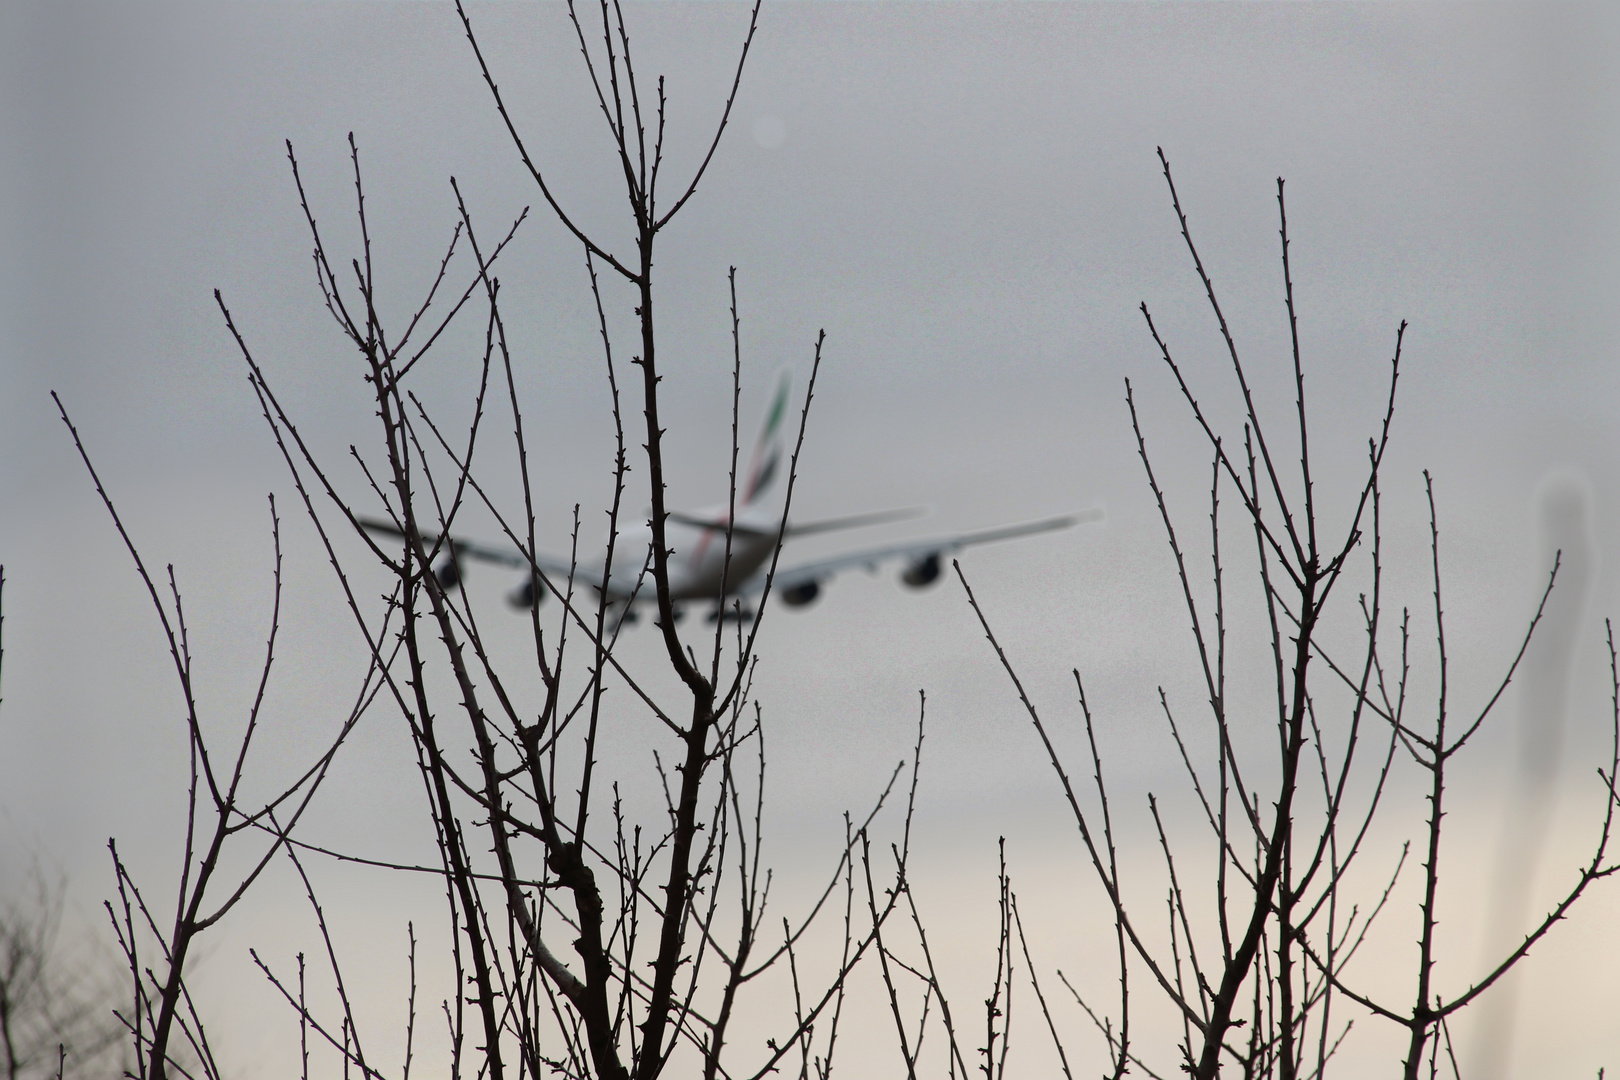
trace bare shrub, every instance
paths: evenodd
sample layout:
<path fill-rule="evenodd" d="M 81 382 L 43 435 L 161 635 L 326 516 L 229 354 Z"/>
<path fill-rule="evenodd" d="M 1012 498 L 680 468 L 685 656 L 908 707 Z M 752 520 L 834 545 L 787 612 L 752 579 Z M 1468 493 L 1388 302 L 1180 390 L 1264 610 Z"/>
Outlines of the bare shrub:
<path fill-rule="evenodd" d="M 286 863 L 306 890 L 336 1007 L 310 1004 L 308 957 L 253 956 L 297 1025 L 306 1078 L 312 1041 L 348 1075 L 409 1077 L 420 1019 L 412 925 L 402 1064 L 386 1070 L 358 1015 L 320 899 L 319 864 L 330 859 L 443 882 L 454 985 L 437 1003 L 450 1036 L 449 1075 L 653 1080 L 667 1070 L 755 1080 L 787 1068 L 828 1080 L 854 969 L 871 955 L 909 1077 L 932 1031 L 948 1076 L 1006 1077 L 1015 997 L 1027 983 L 1067 1076 L 1070 1053 L 1049 1002 L 1058 988 L 1029 946 L 1004 852 L 998 879 L 996 966 L 981 1015 L 953 1009 L 906 874 L 922 720 L 899 840 L 874 859 L 870 826 L 906 772 L 902 762 L 866 817 L 850 819 L 822 890 L 778 929 L 764 856 L 766 708 L 752 696 L 758 619 L 745 615 L 730 578 L 739 493 L 737 412 L 744 382 L 734 270 L 730 281 L 732 428 L 727 511 L 714 533 L 725 553 L 712 627 L 682 630 L 671 575 L 654 250 L 663 231 L 695 194 L 727 127 L 760 13 L 753 5 L 725 101 L 695 170 L 667 189 L 664 84 L 639 76 L 619 0 L 584 9 L 569 1 L 566 13 L 615 154 L 634 240 L 620 249 L 576 223 L 530 150 L 464 8 L 456 8 L 494 105 L 541 200 L 578 246 L 597 317 L 615 446 L 607 547 L 599 561 L 573 555 L 560 567 L 538 551 L 535 483 L 498 270 L 528 211 L 497 233 L 476 222 L 452 179 L 458 223 L 414 296 L 400 299 L 380 284 L 358 141 L 348 138 L 359 242 L 349 251 L 332 242 L 287 145 L 321 299 L 367 391 L 379 426 L 341 462 L 322 456 L 278 392 L 275 369 L 216 292 L 270 433 L 366 650 L 354 696 L 296 779 L 262 801 L 242 794 L 280 627 L 280 520 L 271 501 L 275 613 L 241 737 L 223 752 L 192 691 L 192 655 L 177 574 L 150 573 L 70 421 L 65 420 L 160 618 L 183 702 L 190 761 L 187 826 L 174 913 L 157 911 L 113 847 L 118 899 L 109 908 L 131 979 L 122 1010 L 140 1080 L 221 1075 L 186 967 L 200 937 L 226 917 L 272 864 Z M 1384 594 L 1381 486 L 1406 328 L 1397 329 L 1386 403 L 1360 483 L 1344 493 L 1339 531 L 1330 533 L 1315 487 L 1281 180 L 1278 198 L 1296 416 L 1281 429 L 1267 426 L 1164 163 L 1178 222 L 1218 325 L 1241 403 L 1241 431 L 1225 431 L 1207 414 L 1144 303 L 1146 326 L 1209 448 L 1207 588 L 1170 511 L 1128 380 L 1125 393 L 1141 460 L 1167 534 L 1210 713 L 1196 733 L 1161 690 L 1158 698 L 1208 832 L 1212 879 L 1178 873 L 1174 834 L 1148 796 L 1166 872 L 1163 913 L 1137 907 L 1123 879 L 1113 810 L 1081 672 L 1074 673 L 1095 795 L 1079 790 L 959 566 L 956 573 L 1051 763 L 1111 912 L 1119 1004 L 1096 1009 L 1054 972 L 1099 1031 L 1113 1073 L 1300 1077 L 1325 1075 L 1357 1008 L 1403 1029 L 1407 1078 L 1450 1057 L 1448 1022 L 1507 973 L 1595 882 L 1620 870 L 1608 855 L 1620 751 L 1620 666 L 1614 663 L 1616 748 L 1599 776 L 1607 800 L 1593 855 L 1562 899 L 1474 984 L 1444 992 L 1434 971 L 1443 810 L 1456 759 L 1499 701 L 1519 662 L 1459 721 L 1449 687 L 1437 515 L 1428 477 L 1438 700 L 1421 721 L 1408 690 L 1414 615 L 1393 618 Z M 307 836 L 302 819 L 362 715 L 387 709 L 409 733 L 438 862 L 398 865 Z M 1418 827 L 1422 890 L 1411 992 L 1398 1002 L 1364 990 L 1351 967 L 1409 858 L 1391 853 L 1383 891 L 1352 897 L 1348 886 L 1397 767 L 1423 776 L 1430 810 Z M 1249 754 L 1228 701 L 1230 530 L 1220 524 L 1232 496 L 1267 648 L 1256 659 L 1274 685 L 1275 757 Z M 497 521 L 525 583 L 531 658 L 509 667 L 459 580 L 469 546 L 456 533 L 469 508 Z M 470 423 L 451 424 L 447 404 L 417 395 L 419 364 L 477 338 Z M 1133 981 L 1178 1017 L 1177 1046 L 1143 1050 L 1132 1028 Z M 637 601 L 654 606 L 660 668 L 639 671 L 618 646 Z M 775 540 L 781 546 L 825 338 L 817 335 Z M 775 1026 L 738 1032 L 742 997 L 769 983 Z M 389 583 L 375 601 L 354 584 L 349 553 L 360 548 Z M 601 750 L 605 731 L 631 731 L 647 758 L 629 763 Z M 630 542 L 627 516 L 643 496 L 650 505 L 645 551 Z M 520 477 L 514 498 L 488 479 L 491 455 Z M 653 792 L 664 810 L 641 819 L 625 791 Z M 819 922 L 837 945 L 813 959 L 804 952 Z M 1327 627 L 1352 628 L 1353 654 L 1329 649 Z M 772 554 L 757 612 L 765 617 L 776 567 Z M 634 312 L 630 333 L 616 332 L 621 305 Z"/>
<path fill-rule="evenodd" d="M 744 377 L 732 270 L 733 406 L 729 510 L 715 537 L 726 555 L 714 601 L 733 615 L 683 635 L 671 587 L 654 269 L 654 242 L 695 193 L 726 127 L 760 12 L 753 7 L 723 108 L 700 164 L 665 203 L 664 83 L 639 76 L 618 2 L 567 12 L 619 161 L 635 242 L 619 252 L 577 227 L 531 156 L 464 9 L 457 8 L 496 107 L 542 199 L 579 244 L 598 320 L 616 446 L 607 549 L 599 562 L 578 558 L 579 509 L 575 509 L 575 556 L 560 569 L 537 553 L 533 475 L 496 265 L 528 215 L 525 209 L 494 243 L 475 223 L 455 179 L 449 182 L 460 219 L 419 297 L 402 304 L 379 286 L 358 143 L 349 137 L 359 248 L 342 254 L 323 233 L 290 142 L 287 154 L 309 231 L 320 296 L 371 395 L 379 428 L 347 466 L 322 459 L 305 439 L 221 294 L 214 294 L 308 521 L 318 537 L 369 657 L 350 707 L 299 779 L 262 803 L 240 793 L 275 657 L 281 587 L 280 520 L 271 499 L 276 599 L 259 681 L 240 740 L 223 758 L 193 696 L 191 648 L 176 573 L 160 588 L 119 517 L 76 430 L 71 433 L 147 588 L 165 634 L 187 716 L 191 776 L 179 898 L 172 919 L 154 910 L 114 846 L 118 902 L 109 906 L 133 982 L 122 1018 L 133 1040 L 140 1080 L 221 1073 L 206 1033 L 207 1009 L 190 993 L 187 965 L 199 937 L 224 918 L 275 860 L 287 861 L 304 886 L 322 938 L 336 1014 L 309 1004 L 307 958 L 253 957 L 291 1007 L 308 1075 L 311 1041 L 366 1077 L 387 1075 L 356 1020 L 341 954 L 320 905 L 316 860 L 338 859 L 398 873 L 432 872 L 444 882 L 455 984 L 440 1004 L 451 1042 L 447 1073 L 497 1079 L 548 1074 L 651 1080 L 669 1067 L 715 1076 L 765 1076 L 792 1054 L 802 1071 L 830 1072 L 847 980 L 898 903 L 906 856 L 901 843 L 889 868 L 876 871 L 866 829 L 901 777 L 900 764 L 867 817 L 847 820 L 841 855 L 806 910 L 782 920 L 769 905 L 770 872 L 763 856 L 765 710 L 751 695 L 759 623 L 732 593 L 754 569 L 731 571 L 739 490 L 736 410 Z M 300 821 L 360 717 L 386 706 L 409 729 L 440 864 L 397 866 L 303 836 Z M 527 577 L 529 666 L 503 667 L 459 578 L 465 548 L 454 534 L 464 509 L 476 503 L 496 519 Z M 457 432 L 442 422 L 445 406 L 412 393 L 417 365 L 448 349 L 451 324 L 474 319 L 483 337 L 471 423 Z M 674 694 L 620 658 L 620 634 L 641 598 L 652 605 Z M 516 505 L 502 504 L 477 470 L 498 409 L 522 485 Z M 779 1003 L 772 1031 L 734 1030 L 740 996 L 770 977 Z M 376 603 L 359 593 L 344 559 L 356 537 L 393 583 Z M 774 550 L 780 549 L 825 335 L 817 337 Z M 623 395 L 612 309 L 627 298 L 634 312 L 632 389 Z M 651 544 L 626 556 L 625 499 L 648 499 Z M 831 958 L 799 956 L 813 923 L 836 919 L 840 891 L 844 907 Z M 410 1075 L 419 1009 L 413 929 L 402 1076 Z M 599 743 L 609 728 L 633 731 L 647 755 L 634 763 L 604 755 Z M 896 882 L 863 918 L 854 900 L 858 879 L 872 896 L 874 872 Z M 623 793 L 660 792 L 665 813 L 640 821 Z M 246 872 L 226 878 L 219 870 L 224 850 L 251 851 Z M 774 554 L 758 602 L 763 617 L 775 569 Z M 538 613 L 548 595 L 561 611 L 555 624 Z M 641 412 L 641 437 L 626 431 L 629 409 Z M 646 488 L 630 490 L 632 458 Z"/>
<path fill-rule="evenodd" d="M 124 1034 L 112 1012 L 118 991 L 116 958 L 99 951 L 95 939 L 85 934 L 64 935 L 65 890 L 63 881 L 52 879 L 36 858 L 19 880 L 7 880 L 8 894 L 0 897 L 0 1053 L 6 1079 L 95 1076 L 115 1069 Z"/>
<path fill-rule="evenodd" d="M 98 947 L 93 936 L 79 934 L 64 940 L 63 919 L 66 909 L 66 881 L 52 876 L 36 853 L 19 875 L 8 868 L 0 877 L 0 1021 L 0 1059 L 6 1080 L 97 1075 L 112 1067 L 123 1033 L 112 1013 L 118 968 Z M 3 674 L 4 567 L 0 565 L 0 670 Z"/>
<path fill-rule="evenodd" d="M 1124 393 L 1147 482 L 1160 514 L 1188 616 L 1208 710 L 1206 723 L 1192 728 L 1160 688 L 1158 702 L 1183 764 L 1212 848 L 1193 877 L 1178 871 L 1175 847 L 1155 796 L 1146 799 L 1165 865 L 1164 907 L 1156 916 L 1129 898 L 1117 851 L 1115 822 L 1082 673 L 1073 674 L 1089 747 L 1094 799 L 1073 784 L 1048 725 L 1034 706 L 959 565 L 957 576 L 1049 759 L 1113 916 L 1118 962 L 1119 1002 L 1110 1010 L 1085 1002 L 1059 969 L 1056 975 L 1103 1036 L 1115 1079 L 1137 1068 L 1151 1077 L 1184 1073 L 1207 1080 L 1234 1066 L 1247 1077 L 1323 1077 L 1358 1013 L 1392 1023 L 1405 1030 L 1404 1077 L 1457 1069 L 1448 1022 L 1498 983 L 1596 882 L 1620 870 L 1609 854 L 1620 752 L 1620 670 L 1608 635 L 1614 710 L 1610 760 L 1596 771 L 1606 802 L 1591 858 L 1547 912 L 1470 984 L 1442 984 L 1435 971 L 1443 823 L 1457 759 L 1498 705 L 1535 632 L 1559 573 L 1555 557 L 1538 608 L 1499 683 L 1472 690 L 1471 712 L 1461 714 L 1450 684 L 1433 479 L 1427 474 L 1436 699 L 1426 710 L 1408 693 L 1416 614 L 1403 606 L 1396 621 L 1385 596 L 1380 487 L 1394 413 L 1405 323 L 1396 330 L 1384 415 L 1368 445 L 1362 482 L 1339 497 L 1340 532 L 1330 534 L 1315 485 L 1282 180 L 1277 185 L 1284 295 L 1289 322 L 1295 414 L 1288 433 L 1263 424 L 1254 387 L 1198 251 L 1162 151 L 1159 155 L 1181 232 L 1220 333 L 1244 419 L 1237 437 L 1222 432 L 1195 394 L 1145 302 L 1141 309 L 1149 334 L 1210 450 L 1207 586 L 1199 582 L 1154 466 L 1129 378 Z M 1410 850 L 1368 853 L 1370 829 L 1397 768 L 1415 769 L 1426 791 L 1427 817 L 1417 825 L 1421 899 L 1406 1000 L 1362 989 L 1351 967 L 1409 861 Z M 1250 549 L 1266 652 L 1251 658 L 1271 674 L 1275 759 L 1239 751 L 1257 717 L 1228 701 L 1229 672 L 1252 657 L 1230 652 L 1231 533 L 1221 529 L 1223 503 L 1235 494 L 1241 545 Z M 913 903 L 916 942 L 887 937 L 883 947 L 922 958 L 883 964 L 908 1075 L 915 1073 L 922 1028 L 932 1022 L 944 1031 L 950 1075 L 969 1074 L 966 1027 L 951 1012 Z M 1003 856 L 997 962 L 976 1069 L 989 1080 L 1005 1075 L 1018 959 L 1067 1076 L 1070 1056 L 1040 981 L 1042 964 L 1030 954 Z M 1133 978 L 1169 1005 L 1183 1032 L 1171 1061 L 1131 1040 Z M 1350 889 L 1348 871 L 1371 860 L 1389 868 L 1387 883 L 1369 896 Z M 920 1014 L 904 1015 L 895 983 L 901 970 L 923 990 Z M 1349 654 L 1329 646 L 1346 626 L 1362 643 Z M 1297 474 L 1282 460 L 1297 453 Z"/>

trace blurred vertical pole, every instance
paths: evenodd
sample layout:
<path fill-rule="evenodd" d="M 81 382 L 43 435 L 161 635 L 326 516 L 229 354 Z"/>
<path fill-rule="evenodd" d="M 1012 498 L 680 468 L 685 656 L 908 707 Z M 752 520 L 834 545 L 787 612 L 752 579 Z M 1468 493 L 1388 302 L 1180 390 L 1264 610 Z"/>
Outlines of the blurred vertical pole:
<path fill-rule="evenodd" d="M 1544 582 L 1556 556 L 1561 558 L 1554 592 L 1523 661 L 1520 677 L 1519 716 L 1515 740 L 1516 759 L 1494 869 L 1478 975 L 1495 965 L 1521 941 L 1532 916 L 1530 901 L 1542 850 L 1556 806 L 1557 782 L 1567 722 L 1568 685 L 1596 570 L 1596 546 L 1591 532 L 1589 485 L 1577 474 L 1559 471 L 1542 478 L 1536 497 L 1540 542 L 1536 572 Z M 1521 970 L 1515 968 L 1476 1004 L 1466 1074 L 1472 1080 L 1503 1080 L 1510 1076 Z"/>

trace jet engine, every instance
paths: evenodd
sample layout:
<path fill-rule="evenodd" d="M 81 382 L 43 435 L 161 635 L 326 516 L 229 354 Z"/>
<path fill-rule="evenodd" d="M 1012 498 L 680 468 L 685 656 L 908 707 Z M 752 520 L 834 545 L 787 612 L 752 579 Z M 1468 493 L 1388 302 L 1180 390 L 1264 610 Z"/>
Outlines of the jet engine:
<path fill-rule="evenodd" d="M 919 588 L 929 585 L 939 577 L 941 569 L 939 552 L 932 552 L 910 564 L 901 574 L 901 579 L 904 584 L 913 588 Z"/>
<path fill-rule="evenodd" d="M 461 585 L 461 572 L 459 564 L 453 555 L 445 558 L 433 572 L 434 577 L 444 592 L 448 593 L 456 590 Z"/>
<path fill-rule="evenodd" d="M 507 594 L 506 598 L 509 605 L 515 609 L 522 610 L 528 610 L 537 607 L 546 600 L 547 591 L 536 578 L 531 578 Z"/>
<path fill-rule="evenodd" d="M 781 593 L 782 600 L 788 607 L 800 607 L 809 604 L 818 597 L 820 589 L 819 582 L 812 579 L 785 589 Z"/>

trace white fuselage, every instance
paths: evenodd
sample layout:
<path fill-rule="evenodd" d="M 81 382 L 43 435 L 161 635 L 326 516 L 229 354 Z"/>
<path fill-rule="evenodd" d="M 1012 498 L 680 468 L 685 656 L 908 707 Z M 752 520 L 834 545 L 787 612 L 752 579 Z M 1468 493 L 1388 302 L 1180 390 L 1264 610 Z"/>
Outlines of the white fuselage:
<path fill-rule="evenodd" d="M 732 594 L 769 563 L 775 545 L 777 521 L 767 518 L 755 520 L 737 514 L 738 525 L 749 531 L 732 531 L 727 559 L 727 532 L 668 521 L 665 530 L 669 555 L 669 585 L 672 600 L 721 600 L 723 593 Z M 616 543 L 612 571 L 606 588 L 615 600 L 629 599 L 646 564 L 649 571 L 635 594 L 636 601 L 652 601 L 655 595 L 648 555 L 652 541 L 651 527 L 644 525 L 622 531 Z M 724 521 L 725 507 L 721 507 L 711 518 Z M 711 520 L 710 514 L 695 515 Z"/>

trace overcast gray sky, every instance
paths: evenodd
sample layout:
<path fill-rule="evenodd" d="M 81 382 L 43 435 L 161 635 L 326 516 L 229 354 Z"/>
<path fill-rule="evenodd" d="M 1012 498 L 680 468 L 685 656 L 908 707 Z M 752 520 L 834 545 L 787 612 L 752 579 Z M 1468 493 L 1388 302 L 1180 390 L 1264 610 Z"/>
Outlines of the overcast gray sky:
<path fill-rule="evenodd" d="M 963 563 L 1041 706 L 1071 719 L 1072 667 L 1086 676 L 1111 764 L 1137 818 L 1148 790 L 1181 793 L 1154 688 L 1197 708 L 1194 660 L 1170 560 L 1131 438 L 1122 381 L 1130 377 L 1177 510 L 1200 528 L 1207 482 L 1205 452 L 1135 308 L 1144 300 L 1223 420 L 1234 415 L 1217 335 L 1178 233 L 1154 152 L 1161 146 L 1266 408 L 1289 409 L 1274 179 L 1284 176 L 1321 490 L 1344 498 L 1378 417 L 1397 323 L 1410 321 L 1385 493 L 1398 601 L 1427 605 L 1423 468 L 1436 476 L 1456 684 L 1474 707 L 1512 652 L 1545 572 L 1534 512 L 1539 484 L 1556 471 L 1588 490 L 1597 569 L 1574 648 L 1569 716 L 1540 896 L 1564 881 L 1588 834 L 1608 695 L 1600 619 L 1618 612 L 1620 217 L 1620 18 L 1590 5 L 768 4 L 727 136 L 698 196 L 662 240 L 660 309 L 674 504 L 721 499 L 729 428 L 726 267 L 737 265 L 745 354 L 744 428 L 755 424 L 774 370 L 795 364 L 801 393 L 816 330 L 829 334 L 796 504 L 807 517 L 927 503 L 934 515 L 860 536 L 867 543 L 1104 506 L 1106 523 L 968 554 Z M 219 287 L 303 430 L 331 458 L 372 435 L 359 368 L 320 307 L 283 141 L 292 139 L 321 221 L 351 243 L 347 132 L 360 143 L 380 272 L 402 311 L 428 280 L 455 220 L 454 175 L 486 231 L 536 204 L 501 274 L 539 462 L 543 544 L 562 550 L 576 501 L 593 543 L 611 479 L 606 399 L 579 249 L 545 213 L 494 113 L 451 9 L 438 3 L 9 4 L 0 9 L 0 251 L 0 557 L 7 571 L 0 785 L 8 881 L 20 846 L 37 844 L 70 873 L 87 909 L 106 890 L 109 835 L 156 881 L 176 859 L 185 745 L 153 615 L 47 395 L 59 391 L 150 563 L 174 563 L 186 595 L 206 703 L 223 725 L 239 716 L 255 675 L 268 604 L 268 492 L 281 498 L 291 611 L 266 749 L 270 772 L 335 721 L 361 659 L 210 295 Z M 1049 772 L 954 583 L 918 595 L 855 571 L 836 580 L 813 608 L 780 614 L 761 637 L 779 864 L 791 880 L 819 861 L 912 741 L 917 689 L 931 696 L 919 860 L 933 881 L 961 886 L 940 903 L 971 978 L 987 976 L 998 833 L 1064 933 L 1063 866 L 1078 866 Z M 630 237 L 606 138 L 559 6 L 511 3 L 474 8 L 483 43 L 564 204 L 617 247 Z M 1620 894 L 1609 887 L 1530 964 L 1519 1062 L 1556 1060 L 1573 1076 L 1620 1068 Z M 690 171 L 718 114 L 747 11 L 719 2 L 633 8 L 641 71 L 669 75 L 671 171 Z M 382 721 L 357 736 L 311 827 L 356 849 L 414 852 L 425 822 L 401 733 Z M 1459 790 L 1452 987 L 1470 977 L 1520 716 L 1512 697 Z M 208 962 L 222 1005 L 258 1011 L 245 946 L 309 930 L 294 896 L 248 909 Z M 334 887 L 332 906 L 377 929 L 376 955 L 396 962 L 406 918 L 437 919 L 358 880 Z M 420 387 L 451 416 L 466 412 L 474 375 L 445 356 Z M 242 1068 L 280 1038 L 228 1019 Z M 470 584 L 492 600 L 510 583 L 486 572 Z M 621 324 L 631 299 L 608 293 Z"/>

